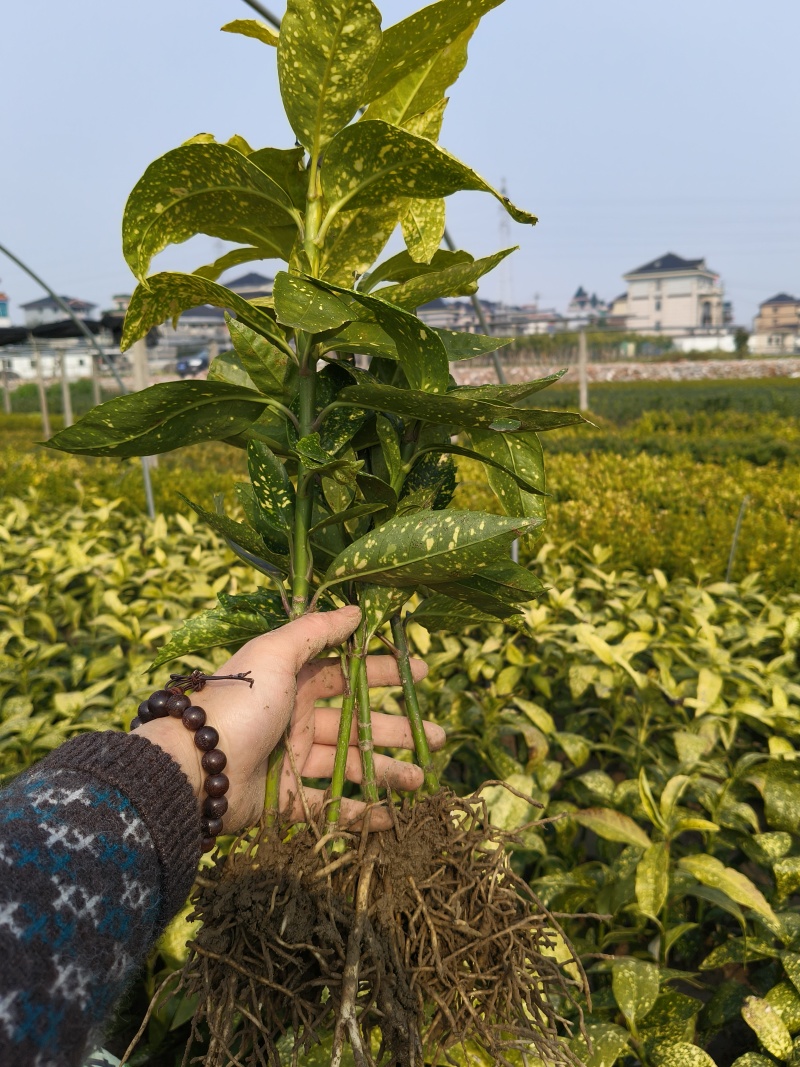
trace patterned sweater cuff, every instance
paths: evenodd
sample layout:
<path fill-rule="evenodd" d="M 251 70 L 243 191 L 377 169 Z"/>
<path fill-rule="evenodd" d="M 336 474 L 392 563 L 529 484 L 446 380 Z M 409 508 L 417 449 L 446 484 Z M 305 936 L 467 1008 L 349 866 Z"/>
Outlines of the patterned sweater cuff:
<path fill-rule="evenodd" d="M 110 731 L 83 735 L 71 739 L 48 756 L 40 765 L 83 772 L 117 789 L 129 799 L 147 827 L 153 841 L 163 873 L 162 890 L 161 926 L 166 925 L 185 903 L 191 889 L 200 858 L 200 837 L 197 801 L 188 779 L 180 767 L 166 752 L 144 737 Z"/>

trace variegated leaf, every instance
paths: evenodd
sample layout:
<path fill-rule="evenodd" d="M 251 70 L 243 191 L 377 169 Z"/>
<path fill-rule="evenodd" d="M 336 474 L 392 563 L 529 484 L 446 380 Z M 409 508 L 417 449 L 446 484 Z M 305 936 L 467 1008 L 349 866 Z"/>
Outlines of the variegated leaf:
<path fill-rule="evenodd" d="M 461 190 L 483 191 L 495 196 L 516 222 L 534 225 L 537 217 L 518 208 L 466 165 L 428 140 L 381 121 L 362 121 L 341 131 L 331 142 L 326 153 L 321 172 L 323 192 L 332 211 L 337 212 L 383 203 L 387 198 L 406 197 L 427 199 L 445 197 Z"/>
<path fill-rule="evenodd" d="M 195 143 L 182 146 L 165 154 L 150 165 L 129 196 L 123 216 L 123 253 L 135 276 L 141 281 L 145 278 L 151 259 L 167 245 L 180 243 L 199 233 L 242 244 L 259 246 L 274 243 L 268 239 L 272 228 L 291 225 L 295 210 L 287 193 L 243 154 L 230 146 L 215 143 L 201 144 Z"/>
<path fill-rule="evenodd" d="M 278 52 L 278 69 L 281 93 L 287 116 L 298 139 L 315 158 L 333 136 L 352 119 L 363 100 L 370 71 L 381 45 L 381 15 L 371 0 L 289 0 L 282 20 Z"/>

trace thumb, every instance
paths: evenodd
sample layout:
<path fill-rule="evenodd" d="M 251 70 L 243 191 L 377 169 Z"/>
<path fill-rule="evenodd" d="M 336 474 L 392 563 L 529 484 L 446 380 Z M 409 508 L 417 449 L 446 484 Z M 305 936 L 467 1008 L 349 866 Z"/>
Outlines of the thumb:
<path fill-rule="evenodd" d="M 355 630 L 361 620 L 361 610 L 354 605 L 328 612 L 317 612 L 306 615 L 287 624 L 272 634 L 276 644 L 280 642 L 278 654 L 282 654 L 293 664 L 296 672 L 309 662 L 324 649 L 341 645 Z"/>

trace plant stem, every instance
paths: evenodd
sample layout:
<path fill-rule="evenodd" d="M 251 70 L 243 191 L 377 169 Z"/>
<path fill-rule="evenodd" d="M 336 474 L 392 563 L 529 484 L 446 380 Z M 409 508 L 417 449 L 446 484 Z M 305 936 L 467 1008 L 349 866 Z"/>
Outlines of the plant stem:
<path fill-rule="evenodd" d="M 313 473 L 300 464 L 298 468 L 293 545 L 294 552 L 293 561 L 291 618 L 297 618 L 306 613 L 308 603 L 310 578 L 313 568 L 313 560 L 309 539 L 309 532 L 312 522 L 314 486 Z M 305 436 L 311 432 L 315 414 L 316 374 L 316 351 L 308 334 L 298 332 L 298 350 L 302 350 L 299 389 L 299 427 L 301 436 Z"/>
<path fill-rule="evenodd" d="M 342 669 L 345 686 L 343 696 L 334 767 L 331 779 L 331 801 L 327 809 L 327 822 L 332 825 L 339 821 L 340 805 L 346 774 L 346 765 L 353 720 L 358 667 L 358 662 L 355 656 L 349 657 L 342 655 Z"/>
<path fill-rule="evenodd" d="M 277 820 L 279 812 L 280 788 L 284 754 L 283 744 L 278 744 L 269 757 L 266 779 L 264 808 L 267 824 L 273 826 Z"/>
<path fill-rule="evenodd" d="M 358 738 L 362 769 L 362 795 L 367 803 L 378 803 L 379 797 L 374 761 L 374 748 L 369 687 L 366 665 L 367 648 L 366 643 L 356 658 L 359 668 L 357 676 L 358 726 Z"/>
<path fill-rule="evenodd" d="M 406 706 L 406 713 L 409 721 L 418 760 L 424 774 L 424 788 L 431 795 L 439 789 L 439 783 L 428 744 L 411 669 L 408 645 L 404 625 L 400 615 L 396 613 L 391 620 L 391 626 L 394 643 L 397 653 L 396 657 Z"/>

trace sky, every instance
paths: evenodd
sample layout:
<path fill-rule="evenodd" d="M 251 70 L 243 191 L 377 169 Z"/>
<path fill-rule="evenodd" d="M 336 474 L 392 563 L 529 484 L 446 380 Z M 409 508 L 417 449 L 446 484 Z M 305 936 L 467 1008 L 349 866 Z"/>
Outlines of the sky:
<path fill-rule="evenodd" d="M 800 33 L 798 0 L 604 0 L 508 0 L 485 18 L 471 45 L 469 65 L 452 91 L 441 143 L 541 220 L 534 229 L 505 222 L 496 200 L 481 194 L 460 194 L 450 201 L 448 224 L 459 246 L 478 256 L 517 243 L 521 250 L 481 286 L 484 297 L 563 310 L 578 285 L 609 300 L 625 290 L 622 274 L 669 251 L 687 258 L 702 258 L 720 275 L 737 322 L 749 327 L 760 302 L 781 291 L 800 295 L 800 139 L 797 135 L 796 49 Z M 134 283 L 121 254 L 120 222 L 126 197 L 150 161 L 198 132 L 213 132 L 221 141 L 238 132 L 255 146 L 291 147 L 294 139 L 281 109 L 273 49 L 218 29 L 229 20 L 254 15 L 241 0 L 27 0 L 4 6 L 0 99 L 4 105 L 0 149 L 0 241 L 60 292 L 108 307 L 113 293 L 130 292 Z M 191 270 L 221 254 L 222 243 L 200 236 L 163 252 L 152 269 Z M 10 295 L 12 319 L 22 321 L 19 305 L 43 294 L 21 271 L 0 255 L 0 287 Z M 417 10 L 418 0 L 378 0 L 387 25 Z M 265 0 L 266 6 L 281 16 L 286 0 Z M 277 263 L 258 268 L 272 274 Z"/>

